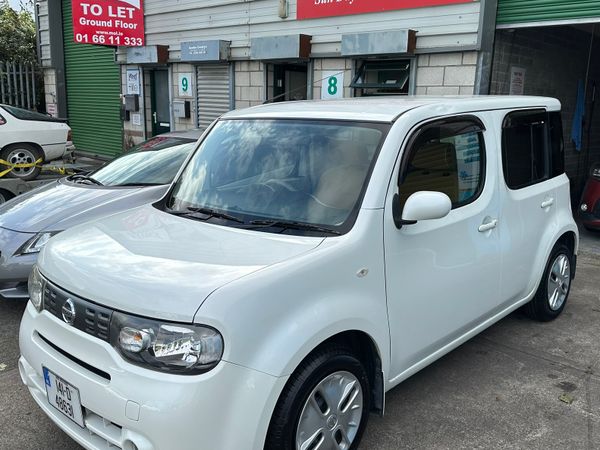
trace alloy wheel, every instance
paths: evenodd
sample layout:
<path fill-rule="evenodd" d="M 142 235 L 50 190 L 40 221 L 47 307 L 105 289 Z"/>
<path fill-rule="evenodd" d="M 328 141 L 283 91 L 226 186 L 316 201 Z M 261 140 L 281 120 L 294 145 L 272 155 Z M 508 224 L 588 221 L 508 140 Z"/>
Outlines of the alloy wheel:
<path fill-rule="evenodd" d="M 571 280 L 571 271 L 569 258 L 564 254 L 559 254 L 552 264 L 548 277 L 547 286 L 548 304 L 551 310 L 556 311 L 562 307 L 568 294 Z"/>

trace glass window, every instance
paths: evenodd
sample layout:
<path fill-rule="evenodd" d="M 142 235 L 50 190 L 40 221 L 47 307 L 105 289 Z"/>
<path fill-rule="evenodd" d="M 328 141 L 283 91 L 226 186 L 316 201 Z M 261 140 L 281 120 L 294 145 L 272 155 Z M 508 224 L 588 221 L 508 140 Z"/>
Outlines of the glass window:
<path fill-rule="evenodd" d="M 418 131 L 409 147 L 408 157 L 404 162 L 399 188 L 400 206 L 403 207 L 406 201 L 413 193 L 421 191 L 433 191 L 445 193 L 451 199 L 453 208 L 463 206 L 475 200 L 478 196 L 483 186 L 485 169 L 485 150 L 482 130 L 483 126 L 478 123 L 460 119 L 450 122 L 439 122 L 428 125 Z"/>
<path fill-rule="evenodd" d="M 3 105 L 3 108 L 10 114 L 16 118 L 22 120 L 44 121 L 51 122 L 64 122 L 64 120 L 58 119 L 48 115 L 15 107 L 6 105 Z"/>
<path fill-rule="evenodd" d="M 0 125 L 2 125 L 6 124 L 6 121 L 2 115 L 0 115 Z"/>
<path fill-rule="evenodd" d="M 507 186 L 512 189 L 518 189 L 549 179 L 550 171 L 548 120 L 548 114 L 544 111 L 538 110 L 536 111 L 522 111 L 511 113 L 505 119 L 503 129 L 502 153 L 503 159 L 503 171 Z"/>
<path fill-rule="evenodd" d="M 359 89 L 358 95 L 363 96 L 377 95 L 398 94 L 408 95 L 409 91 L 409 85 L 411 60 L 395 60 L 391 61 L 366 61 L 361 63 L 352 82 L 351 87 Z"/>
<path fill-rule="evenodd" d="M 550 139 L 552 158 L 552 176 L 559 176 L 565 172 L 564 153 L 564 149 L 563 130 L 561 116 L 561 112 L 551 112 L 549 115 Z"/>
<path fill-rule="evenodd" d="M 247 223 L 258 220 L 285 220 L 325 226 L 344 233 L 349 227 L 365 188 L 370 171 L 389 125 L 367 124 L 348 122 L 297 120 L 226 120 L 218 123 L 207 136 L 179 179 L 167 204 L 168 208 L 181 211 L 191 208 L 208 208 L 240 217 Z"/>
<path fill-rule="evenodd" d="M 186 158 L 195 146 L 195 141 L 185 139 L 169 137 L 157 137 L 143 143 L 134 148 L 134 151 L 126 154 L 109 163 L 91 175 L 96 180 L 106 186 L 157 185 L 170 184 Z"/>

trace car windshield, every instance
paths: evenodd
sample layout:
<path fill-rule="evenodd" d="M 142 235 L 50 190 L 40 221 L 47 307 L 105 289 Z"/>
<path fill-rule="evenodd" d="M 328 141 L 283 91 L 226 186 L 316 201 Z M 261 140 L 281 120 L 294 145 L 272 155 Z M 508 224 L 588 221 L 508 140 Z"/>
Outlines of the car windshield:
<path fill-rule="evenodd" d="M 223 120 L 216 124 L 189 163 L 178 180 L 166 205 L 169 211 L 183 214 L 187 211 L 204 214 L 204 219 L 215 218 L 223 219 L 226 225 L 254 228 L 279 228 L 283 231 L 299 232 L 308 230 L 307 224 L 319 225 L 338 234 L 352 226 L 371 169 L 389 126 L 381 124 L 339 121 L 288 120 Z"/>
<path fill-rule="evenodd" d="M 62 121 L 51 116 L 40 113 L 19 108 L 11 106 L 5 105 L 1 106 L 10 114 L 16 118 L 22 120 L 44 121 L 51 122 L 62 122 Z"/>
<path fill-rule="evenodd" d="M 92 178 L 103 185 L 108 186 L 147 185 L 161 185 L 171 183 L 186 158 L 193 149 L 196 141 L 189 139 L 160 136 L 149 140 L 135 147 L 128 153 L 118 158 L 91 174 Z"/>

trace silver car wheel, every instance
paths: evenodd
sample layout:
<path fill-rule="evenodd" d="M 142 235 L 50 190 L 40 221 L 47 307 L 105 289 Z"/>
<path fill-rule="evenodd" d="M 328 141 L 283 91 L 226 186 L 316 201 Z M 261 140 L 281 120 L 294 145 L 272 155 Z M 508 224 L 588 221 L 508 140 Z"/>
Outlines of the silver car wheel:
<path fill-rule="evenodd" d="M 346 371 L 338 371 L 328 376 L 319 383 L 310 394 L 301 413 L 296 432 L 296 450 L 346 450 L 350 448 L 358 432 L 364 408 L 362 387 L 355 375 Z"/>
<path fill-rule="evenodd" d="M 564 254 L 559 254 L 552 263 L 547 282 L 547 287 L 548 303 L 551 310 L 556 311 L 562 307 L 566 299 L 568 293 L 571 280 L 571 271 L 569 258 Z"/>
<path fill-rule="evenodd" d="M 12 164 L 31 164 L 35 163 L 36 159 L 35 155 L 30 150 L 22 148 L 18 148 L 13 150 L 8 154 L 7 161 Z M 35 171 L 35 166 L 25 168 L 14 168 L 11 173 L 18 177 L 25 177 L 29 175 Z"/>

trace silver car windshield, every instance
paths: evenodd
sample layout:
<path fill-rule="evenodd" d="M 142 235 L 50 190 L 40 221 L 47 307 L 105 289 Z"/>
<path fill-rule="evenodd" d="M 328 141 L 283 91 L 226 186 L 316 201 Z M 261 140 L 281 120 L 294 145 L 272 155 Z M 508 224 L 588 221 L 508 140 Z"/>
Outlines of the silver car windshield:
<path fill-rule="evenodd" d="M 217 123 L 190 161 L 175 185 L 166 205 L 171 212 L 183 213 L 192 210 L 206 214 L 200 217 L 217 218 L 232 226 L 257 225 L 281 225 L 283 221 L 326 226 L 339 232 L 352 218 L 352 213 L 356 212 L 365 189 L 369 174 L 389 126 L 384 124 L 330 121 L 290 120 L 225 120 Z"/>

